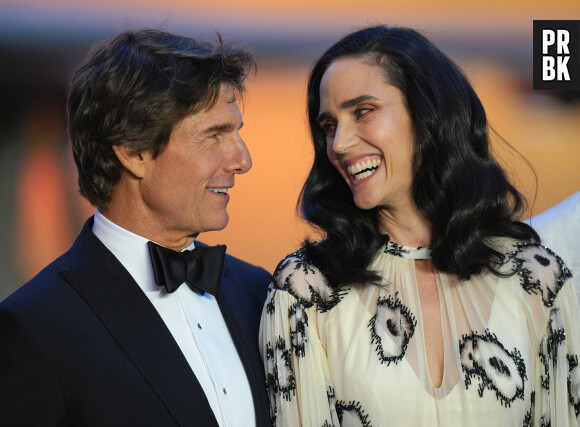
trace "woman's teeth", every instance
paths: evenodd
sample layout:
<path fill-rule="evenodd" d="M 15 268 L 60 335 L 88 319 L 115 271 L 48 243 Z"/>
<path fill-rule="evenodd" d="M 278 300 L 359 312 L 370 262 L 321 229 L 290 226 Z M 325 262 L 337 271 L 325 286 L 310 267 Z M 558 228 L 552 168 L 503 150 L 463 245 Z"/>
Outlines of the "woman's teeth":
<path fill-rule="evenodd" d="M 355 180 L 361 180 L 373 174 L 375 170 L 375 169 L 371 170 L 367 170 L 356 175 L 354 177 Z"/>
<path fill-rule="evenodd" d="M 354 177 L 355 180 L 360 180 L 365 178 L 373 174 L 375 170 L 379 167 L 381 163 L 381 159 L 377 158 L 363 160 L 352 165 L 348 166 L 347 170 L 350 175 Z"/>

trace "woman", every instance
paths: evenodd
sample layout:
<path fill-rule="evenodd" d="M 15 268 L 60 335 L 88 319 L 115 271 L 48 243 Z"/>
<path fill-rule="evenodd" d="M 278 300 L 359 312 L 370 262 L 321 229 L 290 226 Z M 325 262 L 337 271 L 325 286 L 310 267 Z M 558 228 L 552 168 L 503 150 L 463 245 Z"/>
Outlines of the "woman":
<path fill-rule="evenodd" d="M 540 245 L 536 231 L 517 220 L 524 209 L 524 200 L 489 153 L 488 127 L 484 109 L 465 77 L 445 55 L 414 30 L 379 26 L 354 32 L 333 45 L 315 64 L 308 83 L 308 116 L 315 149 L 314 163 L 302 191 L 300 203 L 303 216 L 325 234 L 322 242 L 308 243 L 281 262 L 276 271 L 262 317 L 261 343 L 268 381 L 272 416 L 277 426 L 352 426 L 425 425 L 454 426 L 577 425 L 580 411 L 579 316 L 569 271 L 558 256 Z"/>

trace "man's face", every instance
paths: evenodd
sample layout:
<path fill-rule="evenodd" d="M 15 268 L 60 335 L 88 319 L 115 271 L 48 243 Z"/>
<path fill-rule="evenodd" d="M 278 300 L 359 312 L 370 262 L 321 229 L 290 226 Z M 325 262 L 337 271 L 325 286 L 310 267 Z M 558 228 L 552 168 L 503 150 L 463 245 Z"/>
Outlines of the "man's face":
<path fill-rule="evenodd" d="M 151 220 L 158 222 L 155 227 L 160 227 L 164 236 L 168 239 L 176 241 L 189 237 L 194 237 L 201 232 L 224 229 L 228 222 L 227 205 L 230 197 L 227 192 L 233 187 L 235 175 L 247 172 L 252 166 L 251 158 L 246 146 L 239 134 L 242 123 L 242 116 L 237 104 L 234 89 L 226 85 L 222 85 L 219 98 L 214 106 L 206 110 L 187 116 L 174 127 L 167 145 L 156 158 L 148 157 L 144 175 L 140 188 L 142 200 Z"/>

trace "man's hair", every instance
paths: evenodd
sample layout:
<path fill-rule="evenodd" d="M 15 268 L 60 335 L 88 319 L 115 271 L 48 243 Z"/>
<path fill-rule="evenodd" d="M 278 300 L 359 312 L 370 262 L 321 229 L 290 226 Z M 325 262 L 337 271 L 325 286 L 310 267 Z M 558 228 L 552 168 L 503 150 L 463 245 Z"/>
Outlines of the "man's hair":
<path fill-rule="evenodd" d="M 299 204 L 303 217 L 325 234 L 326 240 L 316 245 L 306 242 L 307 255 L 328 275 L 330 282 L 346 284 L 378 281 L 378 277 L 367 268 L 387 237 L 381 236 L 378 209 L 362 210 L 354 204 L 352 191 L 328 159 L 325 135 L 318 122 L 320 103 L 320 83 L 325 72 L 331 63 L 341 58 L 356 58 L 381 68 L 387 82 L 400 90 L 413 123 L 414 145 L 412 198 L 419 211 L 432 225 L 431 253 L 434 266 L 440 271 L 456 274 L 463 279 L 479 273 L 485 268 L 495 271 L 503 255 L 485 244 L 490 236 L 505 236 L 536 242 L 540 239 L 532 228 L 518 221 L 525 207 L 525 199 L 509 182 L 504 172 L 490 153 L 487 118 L 482 104 L 467 79 L 456 65 L 425 37 L 410 28 L 376 26 L 363 29 L 347 35 L 328 49 L 315 64 L 309 77 L 307 97 L 309 123 L 315 151 L 314 163 L 302 190 Z"/>
<path fill-rule="evenodd" d="M 74 74 L 68 89 L 67 104 L 68 131 L 78 172 L 79 191 L 94 205 L 102 209 L 110 201 L 112 190 L 120 179 L 122 167 L 113 150 L 113 145 L 125 145 L 130 152 L 136 153 L 149 151 L 156 157 L 165 147 L 176 124 L 187 116 L 212 107 L 219 97 L 222 84 L 232 85 L 238 97 L 243 94 L 245 74 L 255 67 L 253 56 L 246 48 L 233 46 L 223 41 L 219 35 L 217 42 L 206 42 L 153 29 L 124 32 L 109 40 L 95 44 L 91 49 L 84 63 Z"/>

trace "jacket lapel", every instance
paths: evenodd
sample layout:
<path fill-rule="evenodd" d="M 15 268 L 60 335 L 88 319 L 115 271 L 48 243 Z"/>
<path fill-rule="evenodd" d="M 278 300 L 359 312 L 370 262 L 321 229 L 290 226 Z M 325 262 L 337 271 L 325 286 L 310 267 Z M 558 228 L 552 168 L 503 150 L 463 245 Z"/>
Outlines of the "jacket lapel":
<path fill-rule="evenodd" d="M 257 426 L 271 426 L 268 403 L 268 397 L 266 393 L 266 389 L 263 365 L 258 350 L 258 337 L 256 337 L 255 343 L 249 343 L 243 338 L 243 334 L 239 326 L 240 319 L 235 319 L 229 307 L 228 303 L 236 303 L 224 294 L 223 290 L 229 288 L 222 283 L 227 279 L 227 273 L 225 272 L 219 292 L 216 298 L 224 319 L 229 330 L 246 373 L 250 386 L 254 403 L 256 422 Z M 226 265 L 223 270 L 227 269 Z"/>
<path fill-rule="evenodd" d="M 203 390 L 174 339 L 156 310 L 128 272 L 104 245 L 92 234 L 92 220 L 89 220 L 70 251 L 72 269 L 63 273 L 64 278 L 87 302 L 115 340 L 138 369 L 179 425 L 214 426 L 218 425 Z"/>

